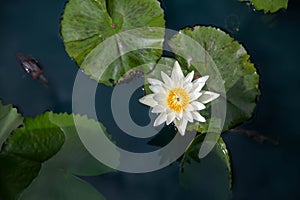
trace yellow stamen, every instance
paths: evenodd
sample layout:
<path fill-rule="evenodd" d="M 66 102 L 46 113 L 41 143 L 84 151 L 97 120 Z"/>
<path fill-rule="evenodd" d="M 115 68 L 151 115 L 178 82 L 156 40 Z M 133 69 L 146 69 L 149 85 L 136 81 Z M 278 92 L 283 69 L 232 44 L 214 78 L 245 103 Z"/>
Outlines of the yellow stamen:
<path fill-rule="evenodd" d="M 175 88 L 171 90 L 170 90 L 167 96 L 167 104 L 171 110 L 173 110 L 177 112 L 180 112 L 187 108 L 190 98 L 188 94 L 184 89 L 180 88 Z"/>

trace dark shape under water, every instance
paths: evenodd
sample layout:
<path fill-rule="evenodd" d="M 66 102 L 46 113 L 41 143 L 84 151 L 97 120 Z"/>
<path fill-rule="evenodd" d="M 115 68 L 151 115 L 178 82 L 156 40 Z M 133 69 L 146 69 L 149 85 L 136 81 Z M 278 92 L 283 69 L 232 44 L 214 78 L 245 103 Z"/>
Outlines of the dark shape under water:
<path fill-rule="evenodd" d="M 36 59 L 31 56 L 24 54 L 16 54 L 16 57 L 19 62 L 22 69 L 30 76 L 34 79 L 39 79 L 46 85 L 48 84 L 48 80 L 46 78 L 43 74 L 43 70 L 42 68 Z"/>

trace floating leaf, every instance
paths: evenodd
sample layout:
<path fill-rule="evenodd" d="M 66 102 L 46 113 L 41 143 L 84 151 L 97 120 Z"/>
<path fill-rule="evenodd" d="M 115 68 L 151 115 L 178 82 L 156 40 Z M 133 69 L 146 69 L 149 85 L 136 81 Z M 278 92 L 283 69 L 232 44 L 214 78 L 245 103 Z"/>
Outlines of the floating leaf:
<path fill-rule="evenodd" d="M 59 169 L 54 170 L 53 168 L 43 167 L 39 174 L 39 175 L 29 187 L 22 195 L 20 199 L 23 200 L 41 199 L 45 200 L 62 199 L 67 200 L 80 199 L 99 200 L 103 200 L 105 199 L 102 194 L 97 191 L 94 187 L 81 179 L 69 173 Z"/>
<path fill-rule="evenodd" d="M 0 154 L 0 196 L 6 199 L 17 199 L 22 191 L 27 187 L 38 174 L 41 167 L 41 163 L 48 159 L 58 152 L 64 142 L 64 136 L 59 127 L 49 121 L 47 112 L 46 114 L 37 116 L 36 118 L 28 118 L 24 120 L 24 127 L 17 129 L 8 139 L 3 146 L 3 148 Z"/>
<path fill-rule="evenodd" d="M 147 79 L 148 78 L 153 78 L 162 80 L 161 75 L 161 71 L 165 72 L 166 74 L 171 75 L 172 70 L 175 62 L 176 60 L 173 58 L 165 57 L 161 57 L 161 58 L 155 65 L 153 70 L 145 75 Z"/>
<path fill-rule="evenodd" d="M 281 9 L 287 9 L 288 5 L 288 0 L 250 0 L 250 1 L 254 6 L 256 10 L 264 10 L 265 12 L 269 12 L 273 13 L 276 12 Z"/>
<path fill-rule="evenodd" d="M 200 147 L 203 143 L 206 134 L 201 134 L 196 137 L 188 148 L 181 162 L 181 167 L 180 180 L 182 185 L 187 188 L 195 190 L 203 196 L 209 199 L 229 199 L 231 195 L 231 175 L 230 158 L 224 142 L 220 137 L 217 143 L 213 149 L 205 158 L 199 159 L 198 155 Z"/>
<path fill-rule="evenodd" d="M 82 144 L 77 133 L 73 119 L 76 118 L 77 126 L 89 132 L 93 131 L 93 127 L 101 125 L 99 123 L 92 120 L 87 119 L 87 117 L 75 116 L 64 114 L 55 114 L 48 112 L 33 118 L 26 118 L 24 121 L 24 127 L 17 129 L 8 139 L 3 146 L 3 150 L 0 154 L 0 196 L 6 199 L 65 199 L 72 199 L 82 197 L 86 197 L 89 199 L 104 199 L 104 197 L 94 188 L 76 176 L 77 175 L 82 176 L 97 175 L 114 171 L 100 163 L 92 157 Z"/>
<path fill-rule="evenodd" d="M 59 126 L 65 135 L 66 140 L 60 151 L 54 156 L 43 164 L 40 174 L 22 194 L 21 199 L 84 199 L 82 198 L 91 199 L 104 199 L 104 197 L 94 188 L 89 184 L 77 177 L 78 176 L 84 176 L 99 175 L 101 174 L 115 171 L 102 164 L 92 156 L 88 152 L 81 142 L 76 130 L 74 122 L 74 118 L 76 118 L 76 126 L 79 126 L 89 132 L 93 132 L 93 127 L 101 125 L 97 122 L 89 119 L 85 116 L 74 116 L 66 114 L 57 114 L 49 113 L 49 118 L 51 122 Z"/>
<path fill-rule="evenodd" d="M 50 158 L 59 151 L 64 142 L 64 137 L 63 133 L 58 126 L 54 124 L 49 120 L 48 113 L 36 116 L 35 118 L 27 118 L 23 121 L 25 126 L 15 131 L 5 144 L 3 148 L 2 153 L 7 154 L 14 154 L 26 159 L 35 161 L 40 162 L 44 162 Z"/>
<path fill-rule="evenodd" d="M 0 157 L 0 197 L 6 200 L 12 200 L 17 199 L 22 191 L 29 186 L 32 181 L 38 174 L 40 170 L 41 166 L 41 162 L 32 161 L 23 158 L 12 154 L 2 154 L 1 152 Z"/>
<path fill-rule="evenodd" d="M 219 94 L 219 84 L 221 83 L 217 75 L 219 74 L 223 81 L 226 94 L 214 101 L 213 103 L 217 104 L 219 102 L 226 100 L 227 104 L 226 118 L 223 131 L 227 130 L 247 120 L 251 117 L 256 105 L 256 100 L 260 92 L 258 88 L 259 77 L 254 66 L 249 60 L 249 56 L 243 46 L 241 45 L 227 34 L 219 29 L 211 27 L 202 27 L 198 26 L 193 28 L 187 28 L 181 31 L 170 40 L 169 44 L 171 48 L 176 54 L 179 61 L 184 68 L 189 71 L 194 70 L 202 75 L 211 75 L 207 83 L 213 87 L 208 90 L 216 90 Z M 200 123 L 199 131 L 206 132 L 211 121 L 210 116 L 211 115 L 209 107 L 201 114 L 208 118 L 207 123 Z M 221 123 L 216 119 L 214 119 L 214 123 Z M 216 84 L 217 80 L 220 83 Z"/>
<path fill-rule="evenodd" d="M 12 107 L 12 105 L 8 105 L 4 106 L 0 100 L 0 150 L 3 143 L 7 138 L 11 132 L 19 127 L 23 122 L 23 118 L 17 111 L 17 109 Z"/>
<path fill-rule="evenodd" d="M 51 113 L 50 120 L 57 125 L 62 129 L 66 137 L 66 141 L 63 147 L 59 153 L 53 159 L 57 164 L 62 166 L 59 168 L 65 168 L 69 171 L 78 175 L 84 176 L 99 175 L 103 173 L 113 172 L 116 171 L 102 164 L 93 157 L 87 150 L 83 145 L 75 129 L 79 127 L 87 132 L 95 132 L 99 126 L 102 126 L 101 130 L 105 130 L 104 126 L 98 122 L 87 118 L 87 116 L 72 115 L 64 114 L 55 114 Z M 96 133 L 99 134 L 104 134 L 110 138 L 110 136 L 105 133 Z M 75 120 L 76 122 L 76 126 L 75 128 Z"/>
<path fill-rule="evenodd" d="M 94 79 L 105 84 L 117 83 L 121 76 L 127 72 L 143 64 L 155 63 L 159 59 L 161 55 L 164 36 L 164 29 L 162 29 L 165 25 L 163 12 L 157 0 L 147 0 L 143 1 L 137 0 L 71 0 L 66 4 L 65 9 L 61 22 L 61 32 L 66 49 L 70 57 L 73 57 L 83 71 Z M 150 27 L 163 27 L 159 29 Z"/>

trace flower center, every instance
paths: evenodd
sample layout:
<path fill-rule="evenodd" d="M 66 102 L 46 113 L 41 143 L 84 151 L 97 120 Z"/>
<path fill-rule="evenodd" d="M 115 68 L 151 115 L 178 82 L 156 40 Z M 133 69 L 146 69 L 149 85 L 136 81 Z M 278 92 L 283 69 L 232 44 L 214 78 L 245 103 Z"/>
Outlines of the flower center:
<path fill-rule="evenodd" d="M 167 96 L 167 104 L 171 110 L 173 110 L 177 112 L 181 112 L 182 111 L 186 108 L 187 108 L 190 98 L 188 94 L 184 89 L 180 88 L 175 88 L 171 90 L 170 90 Z"/>

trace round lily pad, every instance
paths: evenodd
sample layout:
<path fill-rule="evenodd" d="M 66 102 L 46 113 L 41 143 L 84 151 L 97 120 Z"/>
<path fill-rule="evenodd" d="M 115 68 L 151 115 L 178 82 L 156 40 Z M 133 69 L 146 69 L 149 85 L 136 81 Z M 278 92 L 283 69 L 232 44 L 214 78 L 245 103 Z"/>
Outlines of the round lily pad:
<path fill-rule="evenodd" d="M 197 27 L 183 29 L 168 42 L 172 50 L 177 54 L 177 58 L 180 62 L 182 67 L 189 71 L 195 70 L 202 76 L 211 75 L 212 69 L 212 65 L 214 66 L 222 78 L 226 94 L 221 96 L 212 103 L 217 103 L 224 98 L 227 106 L 226 117 L 223 129 L 223 131 L 227 130 L 251 118 L 256 104 L 257 97 L 259 96 L 260 92 L 258 88 L 259 82 L 259 78 L 256 69 L 249 59 L 250 57 L 243 46 L 236 41 L 223 31 L 214 27 L 196 26 Z M 200 123 L 200 127 L 199 131 L 206 132 L 210 121 L 210 109 L 207 108 L 202 114 L 208 119 L 206 123 Z M 197 52 L 189 42 L 192 40 L 199 44 L 204 50 L 204 52 Z M 213 84 L 216 79 L 210 76 L 208 83 Z M 181 57 L 185 54 L 185 58 Z M 217 88 L 211 88 L 218 90 Z"/>
<path fill-rule="evenodd" d="M 92 78 L 100 82 L 108 85 L 117 83 L 121 76 L 130 70 L 144 64 L 155 63 L 161 56 L 164 37 L 165 32 L 163 28 L 165 24 L 163 12 L 157 0 L 146 0 L 142 1 L 138 0 L 70 0 L 65 7 L 61 22 L 61 32 L 66 50 L 70 57 L 74 59 L 83 71 Z"/>

